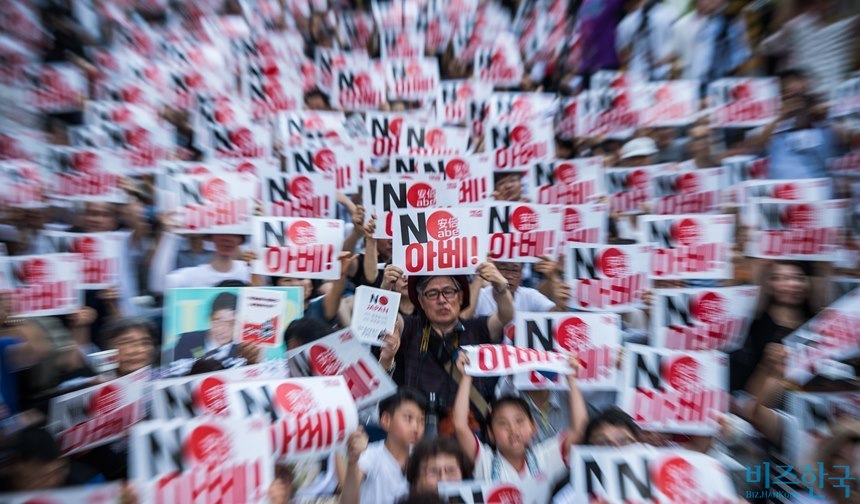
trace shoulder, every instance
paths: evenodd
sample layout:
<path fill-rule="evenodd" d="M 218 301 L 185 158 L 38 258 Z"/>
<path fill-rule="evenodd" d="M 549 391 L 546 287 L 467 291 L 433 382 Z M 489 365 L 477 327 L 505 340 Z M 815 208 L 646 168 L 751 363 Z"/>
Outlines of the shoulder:
<path fill-rule="evenodd" d="M 384 445 L 384 441 L 378 441 L 369 444 L 359 458 L 359 467 L 365 474 L 369 473 L 375 467 L 376 467 L 381 458 L 384 453 L 385 448 Z"/>

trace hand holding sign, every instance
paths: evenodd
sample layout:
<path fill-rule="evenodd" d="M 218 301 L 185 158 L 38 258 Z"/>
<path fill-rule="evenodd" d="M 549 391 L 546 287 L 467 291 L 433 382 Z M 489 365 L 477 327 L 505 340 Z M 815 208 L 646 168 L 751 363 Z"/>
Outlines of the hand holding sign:
<path fill-rule="evenodd" d="M 367 449 L 369 438 L 363 429 L 360 427 L 348 436 L 347 443 L 348 464 L 357 464 L 360 456 Z"/>
<path fill-rule="evenodd" d="M 492 285 L 496 292 L 499 292 L 507 288 L 508 283 L 504 276 L 499 271 L 493 262 L 484 262 L 477 267 L 477 275 L 484 280 Z"/>
<path fill-rule="evenodd" d="M 388 264 L 383 273 L 383 279 L 380 289 L 395 291 L 398 282 L 404 275 L 403 271 L 398 267 L 392 264 Z"/>

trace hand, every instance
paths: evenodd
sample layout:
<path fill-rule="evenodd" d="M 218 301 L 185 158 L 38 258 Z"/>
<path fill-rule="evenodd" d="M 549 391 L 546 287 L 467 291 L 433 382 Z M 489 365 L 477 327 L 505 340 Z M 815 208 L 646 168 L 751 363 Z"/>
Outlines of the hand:
<path fill-rule="evenodd" d="M 262 200 L 255 198 L 254 200 L 255 206 L 254 215 L 257 216 L 264 216 L 264 206 Z"/>
<path fill-rule="evenodd" d="M 178 226 L 178 222 L 176 222 L 176 218 L 177 212 L 167 212 L 160 214 L 157 218 L 163 233 L 174 233 Z"/>
<path fill-rule="evenodd" d="M 557 306 L 563 307 L 567 308 L 570 304 L 570 300 L 572 296 L 571 291 L 571 287 L 567 284 L 561 283 L 555 287 L 554 292 L 554 297 L 553 301 L 555 302 Z"/>
<path fill-rule="evenodd" d="M 365 208 L 361 205 L 357 205 L 352 215 L 352 221 L 354 226 L 353 230 L 360 230 L 364 227 L 365 215 Z"/>
<path fill-rule="evenodd" d="M 381 349 L 379 361 L 386 370 L 389 370 L 392 366 L 400 345 L 400 333 L 396 324 L 395 325 L 394 333 L 386 333 L 382 340 L 383 344 Z"/>
<path fill-rule="evenodd" d="M 338 255 L 338 259 L 341 263 L 341 276 L 345 278 L 347 274 L 350 264 L 358 259 L 359 255 L 347 251 L 343 251 Z"/>
<path fill-rule="evenodd" d="M 96 319 L 98 315 L 95 309 L 88 307 L 83 307 L 70 314 L 70 323 L 72 327 L 83 327 L 91 325 Z"/>
<path fill-rule="evenodd" d="M 562 273 L 562 270 L 558 262 L 546 256 L 540 256 L 540 261 L 533 265 L 533 270 L 548 278 L 553 278 Z"/>
<path fill-rule="evenodd" d="M 362 228 L 358 228 L 363 230 L 366 240 L 374 240 L 373 236 L 375 232 L 376 226 L 376 218 L 375 213 L 368 222 Z"/>
<path fill-rule="evenodd" d="M 643 290 L 642 297 L 642 301 L 647 307 L 651 307 L 654 302 L 654 295 L 652 290 L 647 288 Z"/>
<path fill-rule="evenodd" d="M 360 456 L 366 449 L 368 445 L 368 437 L 363 428 L 360 427 L 350 435 L 347 440 L 347 447 L 348 463 L 356 464 Z"/>
<path fill-rule="evenodd" d="M 247 250 L 241 252 L 239 256 L 239 260 L 240 260 L 251 266 L 252 262 L 258 259 L 257 253 L 252 250 Z"/>
<path fill-rule="evenodd" d="M 470 360 L 467 352 L 461 350 L 458 353 L 458 358 L 456 364 L 458 370 L 464 377 L 468 376 L 465 371 L 465 367 L 470 364 Z"/>
<path fill-rule="evenodd" d="M 508 283 L 504 276 L 499 271 L 495 265 L 491 262 L 484 262 L 477 267 L 477 275 L 486 281 L 493 285 L 493 287 L 497 292 L 507 288 Z"/>
<path fill-rule="evenodd" d="M 383 280 L 381 284 L 380 288 L 386 290 L 395 290 L 397 283 L 404 275 L 402 270 L 398 267 L 390 264 L 391 265 L 387 265 L 383 273 Z"/>
<path fill-rule="evenodd" d="M 771 375 L 777 377 L 783 377 L 785 374 L 786 362 L 788 355 L 788 351 L 785 345 L 778 343 L 769 343 L 765 348 L 762 364 L 764 366 L 769 370 Z"/>
<path fill-rule="evenodd" d="M 289 504 L 289 497 L 290 489 L 285 481 L 280 478 L 275 478 L 270 485 L 268 492 L 270 504 Z"/>
<path fill-rule="evenodd" d="M 579 374 L 582 369 L 582 366 L 579 357 L 575 354 L 572 353 L 568 355 L 568 363 L 572 370 L 567 376 L 568 383 L 572 386 L 576 383 Z"/>
<path fill-rule="evenodd" d="M 237 352 L 240 357 L 245 359 L 248 365 L 252 365 L 259 364 L 262 360 L 262 347 L 254 343 L 244 342 L 237 345 Z"/>
<path fill-rule="evenodd" d="M 131 484 L 127 481 L 123 481 L 119 501 L 120 504 L 139 504 L 139 499 L 135 490 Z"/>
<path fill-rule="evenodd" d="M 98 298 L 105 301 L 116 301 L 119 297 L 119 291 L 114 285 L 98 292 L 97 296 Z"/>

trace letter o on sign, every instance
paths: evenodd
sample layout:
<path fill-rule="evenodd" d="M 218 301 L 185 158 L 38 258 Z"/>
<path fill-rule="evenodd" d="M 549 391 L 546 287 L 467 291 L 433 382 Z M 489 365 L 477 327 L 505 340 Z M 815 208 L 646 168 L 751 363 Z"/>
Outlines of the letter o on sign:
<path fill-rule="evenodd" d="M 481 346 L 478 350 L 478 362 L 479 368 L 483 371 L 493 371 L 498 365 L 498 359 L 495 351 L 492 346 Z"/>
<path fill-rule="evenodd" d="M 414 243 L 407 246 L 405 260 L 406 270 L 411 273 L 417 272 L 423 269 L 424 263 L 424 256 L 425 254 L 421 244 Z"/>
<path fill-rule="evenodd" d="M 278 271 L 281 263 L 281 249 L 277 247 L 271 247 L 266 250 L 265 257 L 265 267 L 267 271 L 274 272 Z"/>

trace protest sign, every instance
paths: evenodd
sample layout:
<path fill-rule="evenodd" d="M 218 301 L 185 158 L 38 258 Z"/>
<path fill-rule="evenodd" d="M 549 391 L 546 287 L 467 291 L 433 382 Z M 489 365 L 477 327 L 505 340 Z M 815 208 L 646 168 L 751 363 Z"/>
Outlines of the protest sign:
<path fill-rule="evenodd" d="M 85 123 L 98 134 L 104 134 L 107 146 L 118 151 L 118 155 L 122 160 L 122 166 L 131 173 L 149 173 L 157 166 L 157 162 L 168 157 L 175 140 L 176 131 L 172 125 L 160 119 L 155 109 L 121 102 L 94 101 L 86 103 L 84 110 Z"/>
<path fill-rule="evenodd" d="M 600 243 L 605 243 L 607 238 L 609 210 L 607 205 L 598 203 L 589 203 L 581 205 L 565 205 L 564 210 L 562 228 L 563 234 L 560 249 L 565 251 L 567 242 Z"/>
<path fill-rule="evenodd" d="M 390 59 L 385 62 L 386 80 L 389 100 L 399 100 L 416 101 L 428 99 L 435 95 L 440 81 L 439 65 L 437 58 L 420 57 L 411 59 Z"/>
<path fill-rule="evenodd" d="M 473 69 L 473 77 L 475 81 L 497 87 L 508 88 L 519 87 L 525 70 L 519 51 L 511 37 L 502 37 L 490 48 L 481 48 L 474 52 Z"/>
<path fill-rule="evenodd" d="M 654 290 L 654 299 L 651 311 L 651 325 L 652 345 L 656 347 L 681 350 L 712 350 L 731 351 L 743 344 L 756 311 L 760 287 L 754 286 L 735 286 L 737 287 L 707 288 L 660 289 Z"/>
<path fill-rule="evenodd" d="M 52 398 L 49 405 L 48 427 L 56 438 L 62 455 L 69 455 L 111 443 L 125 437 L 132 426 L 144 419 L 144 410 L 145 390 L 150 374 L 150 368 L 146 367 L 128 375 L 91 387 Z"/>
<path fill-rule="evenodd" d="M 720 207 L 723 181 L 725 177 L 724 168 L 708 168 L 655 173 L 652 180 L 654 187 L 653 214 L 666 215 L 688 213 L 708 213 L 718 211 Z"/>
<path fill-rule="evenodd" d="M 485 344 L 464 346 L 460 350 L 466 353 L 470 361 L 464 368 L 465 374 L 475 377 L 507 376 L 523 372 L 536 371 L 544 371 L 568 375 L 573 372 L 569 364 L 567 354 L 551 351 L 521 348 L 513 345 L 497 345 Z"/>
<path fill-rule="evenodd" d="M 634 108 L 638 113 L 639 127 L 679 127 L 691 124 L 696 119 L 699 108 L 699 82 L 695 80 L 675 80 L 669 81 L 638 83 L 632 86 L 631 93 Z"/>
<path fill-rule="evenodd" d="M 395 174 L 421 173 L 439 176 L 444 180 L 454 180 L 459 182 L 459 204 L 473 204 L 483 202 L 489 198 L 493 185 L 492 169 L 489 156 L 485 154 L 480 155 L 458 156 L 393 156 L 390 161 L 389 172 Z"/>
<path fill-rule="evenodd" d="M 321 145 L 316 147 L 287 148 L 284 154 L 286 161 L 286 172 L 290 174 L 307 174 L 318 173 L 327 174 L 335 178 L 337 190 L 347 193 L 357 192 L 362 173 L 370 162 L 369 152 L 362 152 L 362 146 L 347 146 Z"/>
<path fill-rule="evenodd" d="M 238 62 L 240 77 L 240 89 L 242 97 L 248 102 L 252 115 L 255 119 L 262 120 L 272 117 L 280 112 L 301 109 L 304 104 L 304 98 L 302 84 L 299 78 L 291 73 L 286 73 L 287 68 L 279 68 L 284 64 L 274 60 L 272 55 L 265 57 L 240 57 Z"/>
<path fill-rule="evenodd" d="M 618 245 L 602 245 L 585 243 L 569 242 L 565 251 L 565 282 L 570 288 L 569 307 L 576 310 L 591 311 L 628 312 L 643 306 L 643 292 L 650 287 L 651 247 L 646 244 Z"/>
<path fill-rule="evenodd" d="M 7 282 L 8 298 L 11 303 L 11 313 L 20 317 L 31 317 L 52 316 L 73 313 L 83 305 L 83 293 L 81 289 L 81 254 L 63 253 L 42 255 L 11 256 L 0 259 L 8 264 Z"/>
<path fill-rule="evenodd" d="M 462 504 L 500 504 L 504 503 L 521 504 L 543 504 L 549 501 L 549 487 L 538 480 L 529 478 L 525 478 L 514 482 L 488 481 L 440 481 L 438 485 L 438 493 L 444 502 Z"/>
<path fill-rule="evenodd" d="M 343 376 L 328 376 L 324 377 L 292 378 L 283 380 L 251 381 L 227 384 L 230 421 L 263 417 L 272 426 L 267 436 L 274 441 L 272 453 L 279 459 L 290 461 L 321 458 L 344 447 L 347 436 L 358 427 L 357 406 Z"/>
<path fill-rule="evenodd" d="M 856 75 L 836 85 L 831 91 L 829 114 L 833 118 L 848 116 L 860 112 L 860 76 Z"/>
<path fill-rule="evenodd" d="M 599 89 L 595 88 L 581 93 L 577 96 L 576 111 L 576 131 L 578 136 L 585 137 L 606 137 L 616 139 L 625 139 L 632 136 L 638 124 L 639 118 L 638 112 L 633 106 L 630 90 L 626 87 L 616 88 L 611 87 Z"/>
<path fill-rule="evenodd" d="M 555 144 L 552 120 L 538 119 L 516 123 L 492 124 L 485 130 L 484 148 L 492 155 L 494 170 L 498 172 L 513 171 L 526 171 L 531 163 L 538 161 L 548 161 L 555 156 Z"/>
<path fill-rule="evenodd" d="M 516 347 L 531 349 L 555 351 L 561 353 L 572 353 L 578 356 L 581 367 L 576 381 L 582 390 L 616 390 L 618 375 L 617 364 L 621 350 L 620 317 L 615 314 L 597 314 L 581 313 L 575 314 L 518 312 L 516 315 L 514 341 Z M 556 374 L 532 371 L 514 375 L 514 385 L 520 390 L 546 389 L 557 390 L 567 390 L 567 384 L 564 376 Z"/>
<path fill-rule="evenodd" d="M 354 335 L 360 342 L 373 345 L 381 345 L 385 333 L 393 333 L 398 313 L 401 294 L 400 293 L 362 285 L 356 288 L 353 306 L 351 323 L 350 327 Z"/>
<path fill-rule="evenodd" d="M 611 209 L 613 213 L 631 214 L 642 213 L 644 210 L 643 206 L 652 201 L 654 194 L 654 177 L 658 174 L 670 169 L 672 165 L 668 164 L 661 164 L 631 168 L 609 168 L 605 172 L 607 192 L 609 196 Z"/>
<path fill-rule="evenodd" d="M 122 482 L 116 481 L 111 483 L 93 484 L 76 487 L 66 487 L 37 491 L 2 494 L 0 498 L 0 504 L 62 504 L 70 502 L 77 502 L 91 504 L 114 504 L 121 501 Z"/>
<path fill-rule="evenodd" d="M 406 117 L 404 114 L 396 114 L 372 112 L 365 113 L 365 128 L 372 139 L 372 156 L 376 158 L 383 158 L 396 154 L 400 151 L 399 144 L 401 128 Z"/>
<path fill-rule="evenodd" d="M 246 235 L 250 234 L 251 222 L 255 209 L 255 198 L 258 192 L 259 180 L 255 177 L 240 174 L 215 172 L 192 175 L 177 175 L 167 178 L 165 190 L 158 193 L 161 198 L 160 207 L 167 212 L 174 212 L 174 220 L 178 233 L 190 233 L 237 234 Z"/>
<path fill-rule="evenodd" d="M 104 233 L 75 233 L 45 230 L 41 234 L 45 237 L 50 253 L 72 253 L 79 254 L 82 262 L 81 271 L 82 282 L 80 288 L 88 290 L 101 290 L 112 286 L 117 287 L 120 277 L 120 266 L 124 249 L 123 245 L 125 238 L 122 234 L 108 232 Z"/>
<path fill-rule="evenodd" d="M 529 197 L 532 202 L 543 204 L 580 205 L 596 199 L 605 194 L 605 176 L 602 157 L 590 157 L 567 160 L 541 161 L 533 163 L 529 170 L 528 181 Z"/>
<path fill-rule="evenodd" d="M 840 298 L 818 314 L 783 340 L 788 349 L 788 360 L 786 366 L 786 377 L 799 384 L 805 384 L 818 373 L 819 367 L 825 359 L 844 361 L 860 355 L 860 289 L 856 289 Z"/>
<path fill-rule="evenodd" d="M 790 201 L 819 201 L 831 199 L 833 180 L 829 178 L 816 178 L 812 179 L 748 180 L 741 184 L 737 191 L 737 200 L 740 204 L 749 205 L 753 202 L 765 198 Z M 756 223 L 755 213 L 750 208 L 746 208 L 741 214 L 744 224 L 749 227 L 754 227 Z"/>
<path fill-rule="evenodd" d="M 100 201 L 116 203 L 125 203 L 128 197 L 120 184 L 122 174 L 120 170 L 121 164 L 115 155 L 103 149 L 84 148 L 61 146 L 51 146 L 48 152 L 47 170 L 50 175 L 49 194 L 56 198 L 85 201 Z"/>
<path fill-rule="evenodd" d="M 168 289 L 166 293 L 162 351 L 162 362 L 170 376 L 186 375 L 196 359 L 207 358 L 218 360 L 227 368 L 244 365 L 246 360 L 240 351 L 236 336 L 244 325 L 237 312 L 248 288 L 221 287 L 217 288 L 194 288 Z M 266 287 L 265 289 L 285 292 L 286 298 L 279 311 L 283 317 L 282 333 L 289 323 L 302 316 L 304 309 L 304 290 L 300 287 Z M 274 360 L 283 357 L 283 347 L 264 348 L 263 360 Z"/>
<path fill-rule="evenodd" d="M 470 126 L 470 110 L 475 104 L 480 103 L 488 99 L 492 91 L 492 87 L 486 83 L 480 83 L 470 79 L 463 80 L 446 80 L 441 82 L 437 90 L 437 95 L 435 103 L 437 119 L 440 123 L 461 126 Z"/>
<path fill-rule="evenodd" d="M 665 216 L 647 215 L 640 217 L 639 224 L 644 231 L 644 242 L 653 244 L 652 255 L 651 278 L 667 280 L 688 279 L 729 279 L 733 278 L 732 247 L 734 239 L 734 217 L 729 215 L 689 214 Z"/>
<path fill-rule="evenodd" d="M 556 127 L 556 132 L 561 140 L 571 140 L 575 138 L 577 133 L 576 127 L 577 119 L 577 97 L 566 97 L 561 102 L 558 120 Z"/>
<path fill-rule="evenodd" d="M 788 201 L 763 198 L 753 200 L 747 209 L 751 214 L 749 221 L 752 225 L 746 245 L 746 255 L 752 257 L 775 259 L 815 261 L 834 261 L 838 259 L 838 253 L 844 245 L 844 232 L 849 200 L 802 201 Z"/>
<path fill-rule="evenodd" d="M 821 443 L 832 436 L 832 426 L 860 418 L 860 392 L 848 392 L 820 393 L 791 392 L 787 394 L 785 411 L 794 421 L 786 425 L 785 434 L 786 456 L 797 467 L 818 462 L 816 452 Z"/>
<path fill-rule="evenodd" d="M 347 68 L 355 68 L 370 67 L 371 61 L 366 52 L 362 51 L 351 51 L 347 52 L 336 49 L 317 46 L 315 48 L 315 58 L 316 74 L 319 80 L 319 87 L 330 96 L 337 92 L 338 86 L 336 79 L 336 74 L 339 70 Z"/>
<path fill-rule="evenodd" d="M 733 127 L 755 127 L 767 124 L 775 120 L 779 114 L 780 98 L 779 78 L 725 78 L 714 81 L 709 84 L 707 101 L 711 112 L 710 119 L 712 127 L 722 128 Z"/>
<path fill-rule="evenodd" d="M 240 382 L 252 380 L 274 380 L 286 378 L 289 371 L 284 360 L 274 360 L 255 365 L 243 366 L 210 373 L 157 380 L 150 383 L 152 402 L 151 418 L 155 420 L 171 420 L 179 418 L 188 419 L 209 415 L 228 415 L 230 405 L 227 400 L 226 391 L 227 383 Z"/>
<path fill-rule="evenodd" d="M 325 173 L 290 174 L 278 172 L 262 176 L 264 215 L 275 217 L 315 218 L 331 219 L 336 217 L 336 181 L 332 175 Z"/>
<path fill-rule="evenodd" d="M 737 501 L 738 497 L 730 476 L 718 461 L 704 454 L 677 448 L 656 448 L 645 445 L 626 446 L 622 448 L 577 445 L 571 452 L 572 487 L 576 502 L 604 502 L 677 503 L 686 502 L 726 504 Z"/>
<path fill-rule="evenodd" d="M 285 316 L 283 309 L 287 301 L 287 293 L 283 291 L 249 287 L 241 290 L 237 313 L 238 323 L 236 329 L 237 333 L 233 340 L 238 344 L 245 343 L 251 343 L 266 348 L 277 348 L 283 345 L 283 333 L 286 329 Z"/>
<path fill-rule="evenodd" d="M 425 53 L 425 38 L 423 33 L 417 30 L 409 28 L 397 27 L 399 28 L 380 30 L 379 34 L 380 48 L 380 57 L 383 62 L 392 59 L 421 58 Z"/>
<path fill-rule="evenodd" d="M 331 280 L 340 279 L 341 265 L 338 257 L 342 249 L 344 240 L 343 221 L 336 219 L 314 219 L 267 217 L 255 217 L 252 222 L 252 248 L 258 255 L 252 266 L 254 274 L 273 276 L 296 277 Z"/>
<path fill-rule="evenodd" d="M 342 376 L 359 410 L 376 405 L 380 401 L 396 393 L 397 387 L 386 371 L 380 365 L 377 359 L 355 336 L 351 329 L 347 328 L 290 351 L 288 355 L 291 372 L 296 376 Z"/>
<path fill-rule="evenodd" d="M 228 94 L 198 94 L 195 113 L 191 117 L 194 134 L 194 145 L 208 155 L 218 158 L 258 158 L 270 155 L 272 140 L 271 129 L 265 125 L 254 123 L 250 114 L 242 104 L 232 100 Z"/>
<path fill-rule="evenodd" d="M 78 112 L 82 109 L 83 101 L 88 95 L 88 81 L 83 69 L 72 63 L 60 62 L 34 64 L 23 68 L 24 87 L 28 93 L 25 102 L 26 107 L 45 113 L 57 113 Z"/>
<path fill-rule="evenodd" d="M 488 258 L 499 261 L 533 263 L 540 262 L 542 257 L 558 257 L 557 247 L 561 240 L 561 232 L 564 207 L 556 205 L 537 205 L 525 203 L 503 202 L 494 202 L 486 206 L 485 210 L 489 215 L 489 235 Z"/>
<path fill-rule="evenodd" d="M 732 206 L 743 205 L 747 203 L 744 199 L 744 195 L 742 183 L 749 180 L 760 180 L 769 178 L 770 166 L 770 160 L 768 157 L 760 158 L 750 155 L 740 155 L 725 157 L 721 163 L 726 170 L 726 180 L 724 183 L 723 202 Z"/>
<path fill-rule="evenodd" d="M 0 203 L 11 207 L 26 208 L 41 208 L 47 205 L 45 198 L 45 186 L 47 185 L 44 172 L 41 165 L 22 159 L 13 160 L 0 162 L 0 183 L 4 189 L 0 195 Z M 4 143 L 0 138 L 0 143 Z"/>
<path fill-rule="evenodd" d="M 143 422 L 134 427 L 131 432 L 129 450 L 129 476 L 137 490 L 141 502 L 178 503 L 195 502 L 230 502 L 261 503 L 268 501 L 268 491 L 274 476 L 274 466 L 271 461 L 270 429 L 268 423 L 260 419 L 243 420 L 236 418 L 227 420 L 214 417 L 203 417 L 198 419 L 158 420 Z"/>
<path fill-rule="evenodd" d="M 854 149 L 841 156 L 828 159 L 828 166 L 829 172 L 835 176 L 846 177 L 856 177 L 860 176 L 860 149 Z"/>
<path fill-rule="evenodd" d="M 369 174 L 364 177 L 362 198 L 368 217 L 375 214 L 377 222 L 374 238 L 380 239 L 393 238 L 395 230 L 394 212 L 398 210 L 417 209 L 427 209 L 457 206 L 460 202 L 460 184 L 455 180 L 443 180 L 431 175 L 405 175 L 395 176 L 384 174 Z"/>
<path fill-rule="evenodd" d="M 474 274 L 478 265 L 486 260 L 488 247 L 487 224 L 486 219 L 488 215 L 483 208 L 451 208 L 442 210 L 404 210 L 396 212 L 392 219 L 393 236 L 392 263 L 401 268 L 408 275 L 423 275 Z"/>
<path fill-rule="evenodd" d="M 378 109 L 386 100 L 385 72 L 379 62 L 369 65 L 341 67 L 334 71 L 333 91 L 331 95 L 331 103 L 333 108 L 348 111 L 360 111 Z"/>
<path fill-rule="evenodd" d="M 623 364 L 623 380 L 618 397 L 618 406 L 630 415 L 643 430 L 708 436 L 716 434 L 719 429 L 719 420 L 728 410 L 728 366 L 726 354 L 714 351 L 701 351 L 697 352 L 662 349 L 628 343 Z"/>
<path fill-rule="evenodd" d="M 489 105 L 488 116 L 491 122 L 498 123 L 517 123 L 538 119 L 554 119 L 558 108 L 558 103 L 555 96 L 550 93 L 512 92 L 494 92 L 489 99 Z"/>
<path fill-rule="evenodd" d="M 400 154 L 427 156 L 453 156 L 466 154 L 469 138 L 468 132 L 465 128 L 416 123 L 411 121 L 406 121 L 400 129 L 400 137 L 398 143 Z"/>
<path fill-rule="evenodd" d="M 306 110 L 304 111 L 296 111 L 279 114 L 275 123 L 275 128 L 277 132 L 277 137 L 281 142 L 283 146 L 298 147 L 308 140 L 337 139 L 345 140 L 349 136 L 344 126 L 346 118 L 342 112 Z"/>

